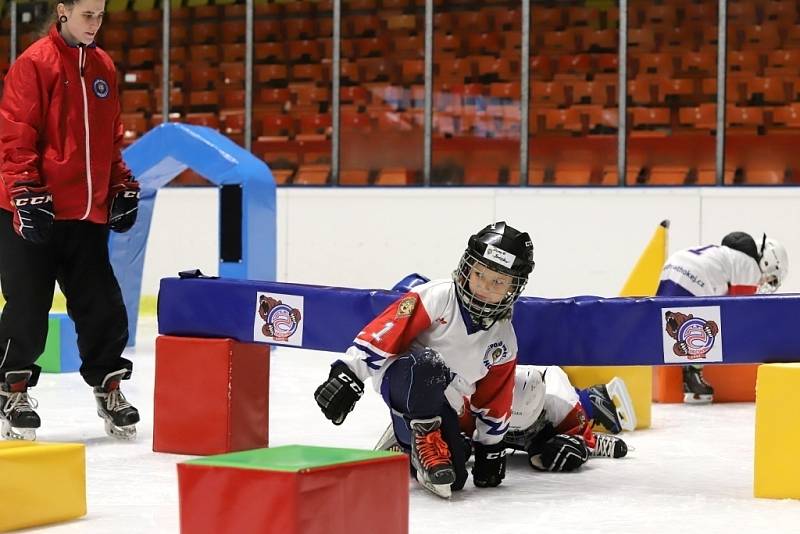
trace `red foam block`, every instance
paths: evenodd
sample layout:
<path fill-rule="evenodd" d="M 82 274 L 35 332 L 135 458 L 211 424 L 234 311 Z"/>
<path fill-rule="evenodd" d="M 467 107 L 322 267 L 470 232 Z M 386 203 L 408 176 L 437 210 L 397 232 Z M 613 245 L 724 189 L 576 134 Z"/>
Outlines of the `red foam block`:
<path fill-rule="evenodd" d="M 243 343 L 228 339 L 213 339 L 166 336 L 159 336 L 156 341 L 153 451 L 199 455 L 205 455 L 267 447 L 268 438 L 269 346 L 260 344 Z"/>
<path fill-rule="evenodd" d="M 409 479 L 408 462 L 404 454 L 384 459 L 363 461 L 292 472 L 184 464 L 178 463 L 181 534 L 376 534 L 408 534 Z"/>

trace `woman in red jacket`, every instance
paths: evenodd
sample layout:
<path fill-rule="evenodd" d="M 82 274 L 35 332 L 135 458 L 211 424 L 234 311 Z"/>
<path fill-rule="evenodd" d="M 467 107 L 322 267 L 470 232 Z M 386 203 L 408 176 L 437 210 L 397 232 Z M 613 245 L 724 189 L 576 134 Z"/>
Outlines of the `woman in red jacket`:
<path fill-rule="evenodd" d="M 66 298 L 68 313 L 76 325 L 82 377 L 94 390 L 99 416 L 104 419 L 108 435 L 126 439 L 134 438 L 139 412 L 126 401 L 119 388 L 120 381 L 131 377 L 132 363 L 121 356 L 128 339 L 127 316 L 121 293 L 110 263 L 107 245 L 109 231 L 126 232 L 136 220 L 139 187 L 121 157 L 122 126 L 120 121 L 116 71 L 112 59 L 93 42 L 104 18 L 105 0 L 66 0 L 56 5 L 57 22 L 49 29 L 49 34 L 32 44 L 14 63 L 6 76 L 0 109 L 0 277 L 5 304 L 0 321 L 0 418 L 4 438 L 33 439 L 40 424 L 35 401 L 28 396 L 28 389 L 37 383 L 40 368 L 34 363 L 44 349 L 53 294 L 56 280 Z"/>

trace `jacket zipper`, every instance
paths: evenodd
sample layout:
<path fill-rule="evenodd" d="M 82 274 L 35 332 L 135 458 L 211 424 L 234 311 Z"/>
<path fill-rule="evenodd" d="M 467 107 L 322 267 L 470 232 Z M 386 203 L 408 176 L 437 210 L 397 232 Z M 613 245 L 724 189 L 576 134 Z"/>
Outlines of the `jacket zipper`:
<path fill-rule="evenodd" d="M 86 167 L 87 189 L 87 204 L 86 211 L 80 220 L 85 220 L 89 215 L 91 209 L 93 193 L 92 186 L 91 158 L 90 149 L 90 138 L 88 108 L 88 100 L 85 79 L 84 75 L 85 73 L 86 51 L 84 46 L 79 45 L 79 68 L 83 100 L 83 113 L 85 136 L 85 149 Z"/>

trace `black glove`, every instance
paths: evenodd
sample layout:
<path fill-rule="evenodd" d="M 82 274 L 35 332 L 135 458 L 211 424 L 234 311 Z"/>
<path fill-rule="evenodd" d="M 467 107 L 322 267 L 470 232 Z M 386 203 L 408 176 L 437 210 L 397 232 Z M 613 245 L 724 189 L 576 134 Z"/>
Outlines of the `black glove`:
<path fill-rule="evenodd" d="M 541 443 L 536 443 L 528 448 L 529 461 L 532 467 L 537 470 L 544 471 L 567 472 L 577 469 L 583 465 L 589 459 L 589 450 L 582 437 L 563 434 L 558 434 Z"/>
<path fill-rule="evenodd" d="M 11 202 L 14 207 L 13 227 L 16 233 L 27 241 L 37 244 L 45 243 L 50 240 L 54 218 L 53 198 L 48 188 L 35 182 L 17 182 L 9 191 Z"/>
<path fill-rule="evenodd" d="M 474 485 L 481 488 L 488 487 L 495 487 L 499 486 L 505 475 L 506 461 L 506 447 L 502 442 L 494 445 L 485 445 L 478 442 L 473 442 L 475 459 L 472 471 Z"/>
<path fill-rule="evenodd" d="M 345 363 L 338 361 L 333 364 L 328 379 L 316 389 L 314 396 L 317 403 L 326 417 L 336 425 L 341 425 L 347 414 L 353 410 L 355 404 L 364 393 L 364 384 L 350 369 Z"/>
<path fill-rule="evenodd" d="M 138 211 L 139 191 L 140 190 L 138 182 L 131 180 L 112 186 L 110 190 L 111 201 L 109 211 L 109 228 L 113 231 L 120 233 L 127 232 L 134 224 L 136 220 Z"/>

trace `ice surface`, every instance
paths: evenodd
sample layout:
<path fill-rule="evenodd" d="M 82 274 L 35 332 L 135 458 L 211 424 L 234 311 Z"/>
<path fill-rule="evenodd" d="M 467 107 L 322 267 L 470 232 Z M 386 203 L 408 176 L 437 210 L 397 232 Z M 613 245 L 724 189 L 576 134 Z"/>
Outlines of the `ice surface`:
<path fill-rule="evenodd" d="M 575 532 L 650 533 L 800 532 L 800 501 L 755 499 L 752 495 L 754 424 L 753 404 L 724 404 L 708 406 L 654 405 L 652 429 L 622 435 L 635 449 L 623 460 L 593 459 L 577 473 L 559 474 L 533 472 L 520 454 L 510 457 L 506 481 L 496 489 L 477 489 L 470 482 L 448 502 L 433 496 L 411 481 L 410 533 L 417 534 L 479 533 L 520 534 Z M 24 532 L 145 534 L 179 532 L 176 463 L 190 457 L 152 452 L 152 437 L 155 319 L 140 321 L 139 346 L 128 354 L 135 364 L 133 379 L 123 384 L 123 391 L 142 413 L 138 439 L 132 443 L 119 442 L 105 436 L 102 420 L 96 416 L 93 395 L 77 373 L 43 376 L 31 395 L 38 399 L 42 425 L 38 435 L 41 441 L 78 441 L 87 444 L 88 515 L 84 519 L 28 530 Z M 313 400 L 313 390 L 326 376 L 334 354 L 280 347 L 272 351 L 270 389 L 270 445 L 305 444 L 371 449 L 388 423 L 388 411 L 371 387 L 342 426 L 336 427 L 323 418 Z M 793 424 L 795 405 L 787 408 L 787 424 Z M 786 443 L 787 453 L 797 456 L 798 444 Z M 14 513 L 1 503 L 2 513 Z"/>

